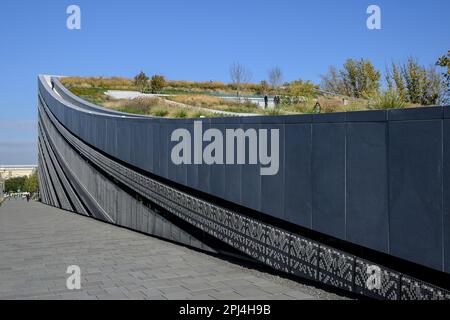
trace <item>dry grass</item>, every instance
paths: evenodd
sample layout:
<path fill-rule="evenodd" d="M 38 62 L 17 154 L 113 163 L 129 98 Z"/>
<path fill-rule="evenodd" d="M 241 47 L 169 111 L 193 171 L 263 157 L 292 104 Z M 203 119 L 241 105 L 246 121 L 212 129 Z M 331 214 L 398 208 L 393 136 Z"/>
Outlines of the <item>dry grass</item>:
<path fill-rule="evenodd" d="M 179 89 L 181 88 L 188 89 L 188 91 L 205 92 L 231 92 L 236 90 L 235 86 L 232 84 L 217 81 L 199 82 L 179 80 L 172 80 L 167 82 L 167 86 L 175 89 Z M 245 93 L 253 93 L 259 90 L 259 85 L 251 83 L 245 83 L 241 85 L 241 91 Z"/>
<path fill-rule="evenodd" d="M 177 96 L 171 96 L 166 98 L 169 99 L 169 100 L 189 105 L 194 106 L 203 107 L 207 107 L 215 105 L 224 105 L 228 102 L 223 99 L 216 97 L 209 96 L 205 95 L 175 95 Z"/>
<path fill-rule="evenodd" d="M 312 113 L 316 112 L 315 107 L 317 101 L 320 105 L 320 113 L 348 112 L 354 111 L 367 110 L 368 106 L 365 102 L 359 101 L 347 101 L 347 105 L 344 104 L 341 98 L 333 97 L 319 97 L 315 99 L 310 99 L 304 103 L 300 103 L 289 105 L 285 105 L 281 107 L 282 109 L 290 112 L 299 113 Z"/>
<path fill-rule="evenodd" d="M 102 77 L 66 77 L 60 79 L 61 83 L 68 88 L 74 87 L 87 88 L 95 88 L 118 89 L 135 89 L 134 83 L 132 79 L 130 79 L 119 77 L 104 78 Z"/>
<path fill-rule="evenodd" d="M 175 96 L 167 97 L 167 99 L 173 101 L 187 105 L 205 108 L 216 110 L 238 113 L 262 113 L 261 109 L 256 105 L 248 101 L 244 101 L 241 103 L 231 101 L 217 97 L 205 95 L 177 95 Z"/>
<path fill-rule="evenodd" d="M 59 80 L 68 88 L 76 87 L 83 88 L 102 88 L 112 90 L 138 90 L 134 83 L 133 79 L 121 77 L 66 77 Z M 215 81 L 208 81 L 200 82 L 177 80 L 167 80 L 165 86 L 165 91 L 174 91 L 198 93 L 207 92 L 233 92 L 236 88 L 231 84 Z M 255 93 L 260 87 L 256 84 L 248 83 L 241 85 L 241 91 L 244 93 Z"/>
<path fill-rule="evenodd" d="M 202 110 L 198 110 L 197 108 L 185 108 L 174 106 L 163 99 L 158 97 L 137 97 L 137 98 L 130 100 L 123 99 L 104 102 L 102 106 L 119 111 L 129 113 L 136 114 L 149 115 L 158 117 L 177 118 L 191 118 L 210 117 L 214 117 L 215 115 Z"/>

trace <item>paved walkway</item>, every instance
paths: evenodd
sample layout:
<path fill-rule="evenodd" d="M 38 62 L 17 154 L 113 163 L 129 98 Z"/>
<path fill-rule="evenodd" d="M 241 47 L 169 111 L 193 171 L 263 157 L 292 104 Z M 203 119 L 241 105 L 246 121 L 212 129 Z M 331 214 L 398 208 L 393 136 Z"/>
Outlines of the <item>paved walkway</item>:
<path fill-rule="evenodd" d="M 251 269 L 208 255 L 121 228 L 106 224 L 84 217 L 69 213 L 34 202 L 28 203 L 24 200 L 7 200 L 0 208 L 0 299 L 339 299 L 336 295 L 283 278 Z M 81 291 L 71 291 L 66 288 L 66 270 L 69 265 L 79 265 L 82 273 Z"/>

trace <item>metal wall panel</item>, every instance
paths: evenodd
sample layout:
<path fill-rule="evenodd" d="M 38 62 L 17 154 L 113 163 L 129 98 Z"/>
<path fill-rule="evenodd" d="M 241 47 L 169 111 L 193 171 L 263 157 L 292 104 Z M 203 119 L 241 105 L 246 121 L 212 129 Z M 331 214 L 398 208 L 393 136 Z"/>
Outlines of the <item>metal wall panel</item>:
<path fill-rule="evenodd" d="M 312 158 L 312 177 L 313 219 L 312 223 L 313 229 L 323 233 L 343 239 L 345 239 L 346 220 L 345 213 L 345 152 L 346 148 L 345 137 L 345 124 L 339 123 L 324 123 L 313 125 Z"/>
<path fill-rule="evenodd" d="M 442 193 L 442 120 L 417 121 L 398 121 L 389 123 L 389 159 L 390 181 L 390 242 L 391 253 L 409 260 L 438 269 L 442 269 L 443 258 L 442 254 L 443 250 L 442 235 L 443 222 Z"/>
<path fill-rule="evenodd" d="M 352 122 L 347 124 L 347 168 L 346 191 L 347 195 L 346 212 L 346 234 L 349 241 L 387 253 L 389 252 L 389 223 L 388 200 L 388 177 L 387 154 L 387 130 L 385 122 Z"/>
<path fill-rule="evenodd" d="M 279 170 L 277 175 L 265 175 L 261 176 L 261 207 L 260 211 L 284 220 L 284 210 L 285 188 L 283 171 L 285 170 L 284 161 L 284 141 L 285 137 L 284 132 L 284 125 L 270 124 L 262 124 L 259 128 L 268 130 L 268 153 L 272 149 L 271 144 L 271 137 L 270 130 L 272 129 L 279 130 Z M 242 169 L 243 170 L 247 170 L 247 166 Z M 261 175 L 257 170 L 255 173 Z"/>
<path fill-rule="evenodd" d="M 225 166 L 219 165 L 210 166 L 209 176 L 210 178 L 210 188 L 209 192 L 214 195 L 221 198 L 225 197 L 226 173 Z M 225 126 L 222 124 L 213 126 L 216 129 L 220 131 L 224 137 L 225 135 Z M 210 128 L 209 121 L 208 124 L 204 124 L 204 132 Z M 224 162 L 225 160 L 226 152 L 223 150 Z M 209 143 L 208 141 L 204 144 L 205 148 Z M 186 170 L 190 171 L 190 167 Z"/>
<path fill-rule="evenodd" d="M 312 124 L 287 124 L 285 127 L 285 152 L 284 175 L 285 186 L 284 190 L 285 204 L 285 220 L 307 228 L 312 228 L 312 188 L 311 190 L 312 176 L 311 172 L 312 164 Z"/>
<path fill-rule="evenodd" d="M 444 139 L 443 150 L 443 210 L 444 208 L 443 215 L 443 249 L 444 272 L 450 273 L 450 209 L 450 139 L 447 138 L 450 137 L 450 120 L 447 119 L 443 121 L 443 135 Z"/>

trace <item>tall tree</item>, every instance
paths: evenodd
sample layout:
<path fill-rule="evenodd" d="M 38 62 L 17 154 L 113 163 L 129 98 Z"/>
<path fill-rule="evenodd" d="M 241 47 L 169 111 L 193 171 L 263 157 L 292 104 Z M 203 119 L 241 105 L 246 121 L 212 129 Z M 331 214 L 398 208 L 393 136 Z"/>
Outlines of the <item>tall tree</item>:
<path fill-rule="evenodd" d="M 276 92 L 281 85 L 283 80 L 283 74 L 281 69 L 277 66 L 270 70 L 268 75 L 269 81 L 270 84 Z"/>
<path fill-rule="evenodd" d="M 381 73 L 375 69 L 372 63 L 368 60 L 361 59 L 359 60 L 348 59 L 344 65 L 344 69 L 340 72 L 344 85 L 346 94 L 358 98 L 367 98 L 375 96 L 379 92 Z"/>
<path fill-rule="evenodd" d="M 268 93 L 270 88 L 268 82 L 266 80 L 262 80 L 259 85 L 257 90 L 258 90 L 259 95 L 260 94 L 266 94 Z"/>
<path fill-rule="evenodd" d="M 391 83 L 393 88 L 404 101 L 421 105 L 433 105 L 439 103 L 443 96 L 443 91 L 442 78 L 433 65 L 427 68 L 419 64 L 417 60 L 411 57 L 405 63 L 401 64 L 392 63 L 391 70 L 387 73 L 388 83 Z"/>
<path fill-rule="evenodd" d="M 147 87 L 149 78 L 142 70 L 139 74 L 134 77 L 134 83 L 137 88 L 143 93 Z"/>
<path fill-rule="evenodd" d="M 36 171 L 30 176 L 26 178 L 24 185 L 24 191 L 31 193 L 34 193 L 38 191 L 39 190 L 38 177 L 38 172 Z"/>
<path fill-rule="evenodd" d="M 407 94 L 405 85 L 404 80 L 402 76 L 401 71 L 398 66 L 394 63 L 392 63 L 392 78 L 395 84 L 396 90 L 400 98 L 404 101 L 406 100 Z"/>
<path fill-rule="evenodd" d="M 450 51 L 449 49 L 447 55 L 444 55 L 439 58 L 436 64 L 438 66 L 444 68 L 442 75 L 444 79 L 444 85 L 443 83 L 444 89 L 444 95 L 443 102 L 446 103 L 450 102 Z"/>
<path fill-rule="evenodd" d="M 338 70 L 333 66 L 329 66 L 329 68 L 327 74 L 321 76 L 322 81 L 321 84 L 322 89 L 329 92 L 342 94 L 346 94 L 344 84 Z"/>
<path fill-rule="evenodd" d="M 427 74 L 414 58 L 410 57 L 406 63 L 407 64 L 403 64 L 401 68 L 405 82 L 408 93 L 408 100 L 413 103 L 420 104 L 422 103 L 422 98 L 425 84 L 424 77 Z"/>
<path fill-rule="evenodd" d="M 324 90 L 348 96 L 359 98 L 368 98 L 377 95 L 379 91 L 381 74 L 373 65 L 369 60 L 359 59 L 361 60 L 348 59 L 343 66 L 343 69 L 338 71 L 336 68 L 331 66 L 327 74 L 322 76 L 322 87 Z"/>
<path fill-rule="evenodd" d="M 236 88 L 237 94 L 238 99 L 240 100 L 240 93 L 242 84 L 247 83 L 251 80 L 251 73 L 246 67 L 241 64 L 237 62 L 236 62 L 231 65 L 229 70 L 231 79 L 233 84 Z"/>

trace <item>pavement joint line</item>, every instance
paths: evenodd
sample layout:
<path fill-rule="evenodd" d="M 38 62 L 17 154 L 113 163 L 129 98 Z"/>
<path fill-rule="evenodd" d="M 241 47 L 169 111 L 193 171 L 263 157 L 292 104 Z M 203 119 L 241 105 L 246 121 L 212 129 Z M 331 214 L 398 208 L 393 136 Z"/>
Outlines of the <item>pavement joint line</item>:
<path fill-rule="evenodd" d="M 210 299 L 246 299 L 250 298 L 273 299 L 342 299 L 338 295 L 325 291 L 314 286 L 309 286 L 225 260 L 210 255 L 126 229 L 107 224 L 35 202 L 29 202 L 18 200 L 8 200 L 0 208 L 0 299 L 102 299 L 106 300 L 123 299 L 194 299 L 198 297 Z M 82 273 L 81 290 L 70 291 L 65 287 L 67 277 L 66 270 L 69 265 L 79 265 Z"/>

